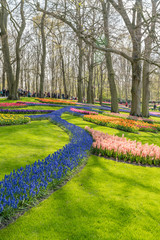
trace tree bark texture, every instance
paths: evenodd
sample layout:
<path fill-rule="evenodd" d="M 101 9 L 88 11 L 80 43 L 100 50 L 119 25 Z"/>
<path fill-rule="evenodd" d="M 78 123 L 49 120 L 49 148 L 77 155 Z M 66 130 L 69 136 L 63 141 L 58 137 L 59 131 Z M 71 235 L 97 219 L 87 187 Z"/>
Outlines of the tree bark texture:
<path fill-rule="evenodd" d="M 2 49 L 5 67 L 5 69 L 7 77 L 7 81 L 8 85 L 9 93 L 8 99 L 18 99 L 18 95 L 17 91 L 18 87 L 20 72 L 20 43 L 21 39 L 25 26 L 25 20 L 23 8 L 24 8 L 24 0 L 21 0 L 20 10 L 21 18 L 22 21 L 19 30 L 17 28 L 18 37 L 17 35 L 16 44 L 16 77 L 14 77 L 11 61 L 10 56 L 10 52 L 8 40 L 7 23 L 8 14 L 7 9 L 7 5 L 6 0 L 2 0 L 1 2 L 0 19 L 1 38 L 2 44 Z"/>
<path fill-rule="evenodd" d="M 40 98 L 43 98 L 44 96 L 44 89 L 45 73 L 46 57 L 46 43 L 45 28 L 45 18 L 46 16 L 45 11 L 42 16 L 41 23 L 41 30 L 42 46 L 42 53 L 41 66 L 40 81 Z M 47 6 L 47 0 L 45 2 L 45 10 Z"/>
<path fill-rule="evenodd" d="M 67 91 L 66 82 L 65 67 L 64 59 L 61 48 L 59 48 L 60 56 L 61 60 L 61 64 L 62 76 L 63 82 L 64 94 L 66 100 L 67 97 Z"/>
<path fill-rule="evenodd" d="M 15 99 L 18 97 L 16 96 L 15 95 L 15 82 L 12 68 L 10 56 L 9 45 L 8 40 L 7 23 L 8 14 L 6 8 L 7 10 L 7 5 L 5 0 L 2 0 L 1 2 L 0 19 L 1 38 L 2 46 L 2 50 L 4 61 L 5 68 L 7 77 L 7 81 L 9 90 L 9 99 Z"/>
<path fill-rule="evenodd" d="M 115 82 L 115 75 L 112 62 L 112 57 L 110 52 L 106 52 L 105 54 L 107 70 L 108 70 L 108 78 L 110 90 L 111 98 L 111 112 L 115 112 L 115 113 L 119 112 L 118 105 L 117 90 Z M 109 25 L 108 21 L 109 17 L 110 7 L 109 3 L 104 2 L 106 1 L 101 1 L 103 13 L 104 28 L 105 38 L 105 47 L 108 48 L 110 47 L 109 38 Z"/>
<path fill-rule="evenodd" d="M 82 28 L 82 23 L 81 10 L 80 3 L 82 3 L 78 0 L 76 5 L 77 13 L 77 22 L 78 20 L 77 24 L 78 34 L 77 33 L 78 39 L 78 44 L 79 54 L 79 58 L 78 63 L 79 61 L 78 68 L 78 102 L 83 102 L 82 95 L 82 87 L 83 81 L 82 77 L 83 65 L 83 54 L 84 56 L 83 49 L 83 41 L 81 37 L 81 33 L 83 29 Z"/>
<path fill-rule="evenodd" d="M 143 68 L 143 73 L 142 82 L 143 86 L 142 99 L 142 116 L 145 117 L 149 117 L 149 106 L 150 92 L 149 88 L 150 82 L 150 64 L 146 61 L 144 59 Z M 152 50 L 152 45 L 154 38 L 155 31 L 156 9 L 156 0 L 152 0 L 152 19 L 151 28 L 149 31 L 148 35 L 145 40 L 145 46 L 144 57 L 148 59 L 150 59 L 150 57 Z"/>
<path fill-rule="evenodd" d="M 131 63 L 132 63 L 132 90 L 131 88 L 132 101 L 131 110 L 130 114 L 136 116 L 141 116 L 141 109 L 140 105 L 141 93 L 141 72 L 142 74 L 141 67 L 141 63 L 139 59 L 140 59 L 141 55 L 141 43 L 142 35 L 141 31 L 142 25 L 142 0 L 137 0 L 135 1 L 135 5 L 133 9 L 133 16 L 132 23 L 126 11 L 122 0 L 118 0 L 118 4 L 117 2 L 113 0 L 108 0 L 122 17 L 124 21 L 129 33 L 131 37 L 133 47 Z"/>
<path fill-rule="evenodd" d="M 88 62 L 87 60 L 88 64 L 89 78 L 88 82 L 87 95 L 87 103 L 91 103 L 94 104 L 94 100 L 93 85 L 93 79 L 94 63 L 94 51 L 93 47 L 90 47 L 89 53 L 88 56 Z"/>

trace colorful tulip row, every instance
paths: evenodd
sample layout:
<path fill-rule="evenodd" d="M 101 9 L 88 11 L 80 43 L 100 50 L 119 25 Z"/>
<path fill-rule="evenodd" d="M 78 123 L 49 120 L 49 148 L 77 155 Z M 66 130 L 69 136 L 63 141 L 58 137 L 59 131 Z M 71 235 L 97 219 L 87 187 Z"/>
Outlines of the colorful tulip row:
<path fill-rule="evenodd" d="M 155 122 L 154 121 L 154 120 L 147 118 L 138 117 L 125 114 L 121 113 L 106 112 L 104 112 L 104 115 L 108 116 L 112 116 L 121 118 L 134 120 L 137 121 L 141 121 L 151 123 Z"/>
<path fill-rule="evenodd" d="M 15 107 L 13 108 L 17 107 L 19 108 L 20 107 L 26 107 L 27 105 L 23 103 L 10 103 L 4 102 L 6 103 L 0 103 L 0 108 L 4 108 L 9 107 L 10 108 Z"/>
<path fill-rule="evenodd" d="M 151 124 L 138 121 L 140 122 L 138 122 L 133 120 L 120 118 L 115 117 L 98 115 L 98 116 L 91 115 L 87 115 L 83 117 L 84 120 L 89 121 L 95 123 L 99 125 L 101 125 L 122 130 L 124 131 L 137 133 L 139 129 L 139 131 L 144 131 L 157 132 L 159 129 L 160 131 L 160 125 L 156 124 Z"/>
<path fill-rule="evenodd" d="M 12 109 L 14 110 L 10 109 L 0 109 L 0 113 L 2 113 L 9 114 L 7 113 L 12 114 L 31 114 L 46 113 L 50 113 L 54 111 L 55 110 L 38 110 L 34 109 L 36 110 L 28 109 L 14 109 L 16 110 Z"/>
<path fill-rule="evenodd" d="M 73 108 L 69 109 L 74 112 L 85 114 L 92 115 L 98 115 L 98 113 L 96 112 L 83 110 Z"/>
<path fill-rule="evenodd" d="M 79 165 L 82 160 L 88 156 L 88 152 L 91 148 L 93 140 L 89 133 L 81 128 L 69 123 L 61 118 L 61 115 L 65 112 L 71 112 L 69 107 L 68 109 L 67 107 L 56 111 L 49 114 L 43 115 L 43 117 L 50 118 L 52 122 L 62 126 L 72 134 L 72 138 L 69 144 L 68 144 L 61 149 L 54 153 L 48 156 L 42 161 L 38 160 L 33 165 L 28 165 L 24 168 L 21 168 L 16 171 L 14 169 L 9 175 L 5 175 L 4 179 L 0 183 L 0 216 L 7 215 L 11 210 L 16 209 L 32 199 L 39 196 L 44 189 L 50 184 L 54 186 L 63 180 L 67 173 Z M 37 119 L 37 115 L 31 117 Z"/>
<path fill-rule="evenodd" d="M 126 120 L 118 118 L 111 117 L 107 116 L 100 116 L 102 115 L 94 116 L 87 115 L 83 117 L 84 120 L 95 123 L 96 124 L 109 127 L 114 128 L 125 131 L 130 132 L 138 133 L 136 132 L 138 132 L 138 128 L 131 123 L 127 123 Z"/>
<path fill-rule="evenodd" d="M 21 116 L 9 114 L 5 115 L 6 114 L 0 114 L 0 126 L 10 125 L 14 125 L 27 123 L 31 120 L 30 119 L 29 117 L 22 116 L 24 115 Z"/>
<path fill-rule="evenodd" d="M 110 157 L 112 157 L 116 159 L 126 161 L 152 165 L 152 164 L 156 165 L 160 165 L 160 147 L 153 144 L 152 145 L 148 145 L 148 143 L 144 144 L 143 146 L 141 142 L 127 140 L 124 136 L 120 137 L 112 135 L 109 135 L 99 131 L 96 131 L 88 127 L 84 128 L 90 133 L 94 140 L 93 144 L 92 145 L 93 149 L 92 149 L 94 154 Z"/>
<path fill-rule="evenodd" d="M 29 102 L 17 101 L 17 103 L 30 105 L 30 104 L 37 105 L 42 105 L 46 106 L 46 104 L 45 103 L 33 102 Z"/>
<path fill-rule="evenodd" d="M 43 98 L 45 99 L 41 98 L 37 98 L 36 100 L 38 100 L 43 103 L 46 103 L 59 104 L 74 105 L 75 105 L 77 104 L 78 103 L 70 100 L 65 100 L 55 99 L 51 99 Z"/>

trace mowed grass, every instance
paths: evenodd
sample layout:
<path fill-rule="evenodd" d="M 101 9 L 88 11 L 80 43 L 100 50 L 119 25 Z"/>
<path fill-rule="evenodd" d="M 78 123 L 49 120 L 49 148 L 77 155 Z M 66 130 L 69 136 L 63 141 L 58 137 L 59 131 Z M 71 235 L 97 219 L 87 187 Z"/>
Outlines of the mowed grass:
<path fill-rule="evenodd" d="M 24 125 L 20 125 L 8 126 L 0 127 L 0 179 L 2 179 L 5 174 L 9 174 L 13 169 L 17 169 L 21 167 L 25 167 L 27 164 L 31 164 L 39 159 L 41 160 L 54 152 L 62 147 L 69 142 L 69 138 L 67 133 L 66 133 L 60 128 L 49 121 L 45 120 L 41 121 L 34 121 Z"/>
<path fill-rule="evenodd" d="M 51 240 L 143 240 L 160 240 L 160 212 L 159 203 L 160 181 L 160 168 L 141 167 L 118 162 L 95 156 L 90 156 L 84 169 L 73 178 L 64 186 L 53 194 L 47 199 L 28 211 L 15 222 L 4 229 L 0 230 L 0 240 L 42 240 L 46 239 Z M 97 125 L 83 120 L 82 118 L 63 113 L 62 118 L 70 122 L 83 128 L 87 125 L 97 130 L 120 136 L 124 133 L 125 136 L 133 140 L 138 140 L 144 142 L 155 143 L 160 146 L 160 134 L 146 133 L 140 132 L 140 134 L 127 133 L 122 131 Z M 56 143 L 59 131 L 53 137 Z M 48 121 L 32 122 L 33 123 L 42 123 Z"/>
<path fill-rule="evenodd" d="M 152 168 L 135 166 L 123 163 L 119 163 L 95 156 L 91 156 L 85 168 L 63 187 L 54 193 L 47 199 L 28 211 L 15 222 L 4 229 L 0 230 L 0 240 L 45 240 L 43 239 L 55 240 L 117 240 L 121 239 L 126 240 L 159 240 L 160 234 L 160 212 L 159 203 L 160 181 L 160 173 L 159 168 Z"/>

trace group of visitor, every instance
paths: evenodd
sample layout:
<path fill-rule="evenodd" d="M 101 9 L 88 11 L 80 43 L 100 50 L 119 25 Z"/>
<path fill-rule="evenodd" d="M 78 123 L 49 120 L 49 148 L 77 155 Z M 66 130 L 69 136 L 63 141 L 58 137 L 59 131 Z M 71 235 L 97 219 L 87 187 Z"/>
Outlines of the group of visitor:
<path fill-rule="evenodd" d="M 33 91 L 33 93 L 32 93 L 29 91 L 24 90 L 22 89 L 18 89 L 19 98 L 20 97 L 40 97 L 40 93 L 37 93 Z M 63 99 L 68 99 L 69 97 L 67 94 L 66 98 L 64 94 L 56 93 L 44 92 L 43 96 L 44 98 L 46 97 L 50 98 L 50 97 L 54 98 Z"/>
<path fill-rule="evenodd" d="M 24 90 L 20 88 L 19 88 L 17 92 L 18 92 L 18 96 L 21 97 L 40 97 L 40 93 L 36 93 L 35 91 L 31 92 L 31 91 Z M 69 98 L 68 94 L 65 98 L 65 94 L 56 93 L 44 92 L 44 93 L 43 97 L 45 98 L 46 97 L 50 98 L 50 97 L 54 98 L 63 99 L 69 99 Z M 0 92 L 0 97 L 8 97 L 9 95 L 9 90 L 7 89 L 2 89 Z M 77 98 L 75 97 L 71 97 L 71 100 L 77 100 Z"/>
<path fill-rule="evenodd" d="M 0 96 L 3 97 L 8 97 L 9 95 L 9 90 L 8 89 L 6 90 L 7 89 L 2 89 L 0 92 Z"/>

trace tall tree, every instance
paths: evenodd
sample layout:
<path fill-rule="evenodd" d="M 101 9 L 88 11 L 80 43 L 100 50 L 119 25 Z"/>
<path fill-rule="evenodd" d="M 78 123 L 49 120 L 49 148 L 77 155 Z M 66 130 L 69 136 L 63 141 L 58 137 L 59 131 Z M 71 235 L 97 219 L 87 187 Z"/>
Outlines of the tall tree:
<path fill-rule="evenodd" d="M 111 52 L 106 52 L 105 54 L 107 70 L 108 70 L 108 79 L 110 88 L 111 100 L 111 112 L 115 112 L 115 113 L 119 112 L 118 106 L 117 91 L 115 81 L 115 73 L 113 68 Z M 106 48 L 110 48 L 110 44 L 109 27 L 109 21 L 110 3 L 107 1 L 106 3 L 105 0 L 101 0 L 103 16 L 104 27 L 105 41 L 105 46 Z"/>
<path fill-rule="evenodd" d="M 131 91 L 132 97 L 131 115 L 140 116 L 141 114 L 141 106 L 140 102 L 141 96 L 141 60 L 140 62 L 141 57 L 141 53 L 142 27 L 142 0 L 136 0 L 134 5 L 132 19 L 132 23 L 129 16 L 130 15 L 128 15 L 122 0 L 118 0 L 118 4 L 113 0 L 109 0 L 110 2 L 117 11 L 121 16 L 124 21 L 125 24 L 131 37 L 133 49 L 132 52 L 132 62 L 131 60 L 132 66 L 132 87 Z"/>
<path fill-rule="evenodd" d="M 76 4 L 76 8 L 77 22 L 77 26 L 78 46 L 79 51 L 78 62 L 78 102 L 83 102 L 82 95 L 82 85 L 83 81 L 82 77 L 83 63 L 83 54 L 84 56 L 83 49 L 83 41 L 81 37 L 81 33 L 83 30 L 82 23 L 81 6 L 81 0 L 78 0 Z"/>
<path fill-rule="evenodd" d="M 6 72 L 7 76 L 7 80 L 9 91 L 9 99 L 18 99 L 18 95 L 17 91 L 19 82 L 20 68 L 20 58 L 21 46 L 20 48 L 21 40 L 22 36 L 26 25 L 24 11 L 24 0 L 20 0 L 20 10 L 21 22 L 20 26 L 12 16 L 10 11 L 6 0 L 1 0 L 0 19 L 1 39 L 2 45 L 2 49 L 5 67 Z M 14 76 L 10 54 L 10 50 L 8 36 L 8 15 L 10 14 L 13 24 L 17 33 L 16 42 L 15 52 L 16 54 L 15 60 L 16 64 L 16 72 L 15 76 Z"/>
<path fill-rule="evenodd" d="M 91 46 L 89 46 L 87 54 L 87 62 L 89 75 L 88 79 L 87 94 L 87 103 L 94 103 L 93 85 L 93 78 L 94 62 L 94 48 Z"/>
<path fill-rule="evenodd" d="M 43 98 L 44 96 L 44 87 L 45 73 L 46 57 L 46 41 L 45 28 L 45 24 L 46 12 L 44 11 L 42 15 L 40 26 L 41 33 L 42 45 L 42 53 L 41 66 L 40 81 L 40 98 Z M 45 11 L 46 10 L 47 6 L 47 0 L 45 0 L 45 5 L 44 9 Z"/>
<path fill-rule="evenodd" d="M 147 60 L 146 62 L 145 59 L 150 59 L 151 54 L 152 50 L 152 44 L 154 40 L 155 36 L 155 26 L 157 17 L 156 6 L 157 0 L 151 0 L 152 4 L 152 10 L 151 23 L 151 27 L 149 27 L 149 30 L 148 35 L 145 39 L 145 46 L 144 55 L 143 72 L 143 76 L 142 80 L 143 84 L 142 101 L 142 115 L 145 117 L 149 117 L 149 105 L 150 93 L 149 89 L 150 77 L 150 64 Z"/>

